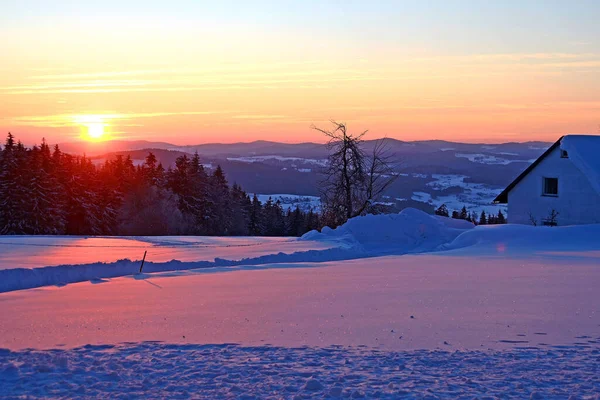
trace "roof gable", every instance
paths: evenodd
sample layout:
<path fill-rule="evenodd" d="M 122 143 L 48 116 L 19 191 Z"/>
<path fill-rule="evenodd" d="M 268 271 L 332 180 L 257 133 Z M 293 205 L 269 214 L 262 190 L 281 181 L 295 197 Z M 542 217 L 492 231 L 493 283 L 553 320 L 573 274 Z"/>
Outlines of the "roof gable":
<path fill-rule="evenodd" d="M 508 202 L 508 193 L 544 159 L 555 150 L 558 146 L 562 149 L 567 151 L 569 160 L 585 175 L 596 192 L 600 195 L 600 136 L 588 135 L 567 135 L 562 137 L 558 140 L 510 184 L 505 190 L 496 197 L 493 203 L 500 203 L 504 204 Z"/>
<path fill-rule="evenodd" d="M 530 165 L 512 182 L 494 199 L 494 203 L 506 204 L 508 201 L 508 193 L 526 176 L 545 158 L 550 154 L 559 146 L 561 141 L 564 137 L 561 137 L 536 160 Z"/>

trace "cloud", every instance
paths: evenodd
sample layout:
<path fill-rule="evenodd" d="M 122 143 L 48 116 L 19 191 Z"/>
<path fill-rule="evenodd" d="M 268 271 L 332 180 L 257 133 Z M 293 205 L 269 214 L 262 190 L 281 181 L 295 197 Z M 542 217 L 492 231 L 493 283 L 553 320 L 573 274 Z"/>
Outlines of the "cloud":
<path fill-rule="evenodd" d="M 237 115 L 230 117 L 234 119 L 238 119 L 255 120 L 253 119 L 260 120 L 264 120 L 279 119 L 288 118 L 287 116 L 283 115 L 263 115 L 257 114 L 259 115 Z"/>
<path fill-rule="evenodd" d="M 181 112 L 163 112 L 141 113 L 93 113 L 63 114 L 39 116 L 26 116 L 7 118 L 12 124 L 17 125 L 44 127 L 68 127 L 81 124 L 88 120 L 100 121 L 107 123 L 119 120 L 126 120 L 174 116 L 193 115 L 205 115 L 228 114 L 236 113 L 233 111 L 185 111 Z"/>

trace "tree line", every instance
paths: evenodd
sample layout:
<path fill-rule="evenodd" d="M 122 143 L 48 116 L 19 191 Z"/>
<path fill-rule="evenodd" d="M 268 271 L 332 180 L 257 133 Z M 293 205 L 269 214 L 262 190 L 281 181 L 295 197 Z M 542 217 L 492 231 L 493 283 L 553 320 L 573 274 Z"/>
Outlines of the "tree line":
<path fill-rule="evenodd" d="M 484 209 L 479 216 L 475 211 L 469 212 L 465 205 L 460 211 L 454 210 L 450 213 L 445 203 L 443 204 L 434 211 L 436 215 L 469 221 L 476 225 L 506 224 L 507 222 L 506 218 L 500 209 L 496 215 L 492 214 L 487 215 Z"/>
<path fill-rule="evenodd" d="M 130 156 L 119 155 L 97 166 L 87 157 L 63 153 L 57 144 L 52 150 L 44 139 L 40 146 L 27 148 L 9 133 L 0 155 L 0 234 L 100 235 L 176 235 L 239 236 L 300 236 L 308 231 L 326 226 L 334 228 L 357 216 L 383 213 L 379 201 L 385 191 L 397 179 L 396 164 L 383 141 L 376 143 L 369 154 L 363 149 L 362 138 L 366 132 L 356 135 L 349 134 L 345 125 L 332 121 L 333 129 L 314 128 L 327 136 L 330 154 L 320 182 L 322 212 L 297 208 L 284 210 L 279 201 L 268 200 L 263 205 L 256 196 L 250 197 L 238 184 L 229 185 L 221 166 L 211 170 L 205 169 L 197 153 L 192 156 L 184 155 L 177 158 L 174 166 L 165 169 L 152 152 L 148 154 L 143 164 L 135 166 Z M 451 212 L 444 203 L 434 213 L 438 215 L 471 221 L 475 224 L 504 224 L 507 220 L 500 210 L 497 215 L 477 214 L 466 209 Z"/>
<path fill-rule="evenodd" d="M 308 231 L 322 227 L 320 214 L 312 210 L 304 211 L 299 208 L 284 210 L 279 202 L 270 199 L 263 204 L 255 195 L 251 198 L 238 184 L 229 184 L 220 165 L 211 172 L 204 168 L 198 155 L 178 157 L 174 167 L 165 169 L 150 151 L 142 165 L 135 166 L 131 158 L 119 155 L 97 166 L 89 158 L 63 153 L 57 144 L 52 150 L 44 139 L 40 145 L 27 148 L 9 133 L 0 155 L 0 234 L 97 235 L 142 235 L 299 236 Z"/>

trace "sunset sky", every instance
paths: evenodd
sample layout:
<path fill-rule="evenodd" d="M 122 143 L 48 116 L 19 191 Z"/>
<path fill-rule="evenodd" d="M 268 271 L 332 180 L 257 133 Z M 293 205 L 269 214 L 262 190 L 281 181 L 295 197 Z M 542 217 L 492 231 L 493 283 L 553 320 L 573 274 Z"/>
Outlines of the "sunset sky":
<path fill-rule="evenodd" d="M 398 1 L 224 1 L 177 0 L 165 1 L 65 1 L 21 0 L 0 2 L 0 133 L 10 131 L 27 144 L 38 143 L 43 136 L 52 143 L 86 139 L 144 139 L 183 144 L 269 140 L 289 142 L 322 141 L 322 136 L 310 129 L 311 124 L 324 125 L 330 119 L 347 122 L 351 130 L 370 129 L 370 138 L 386 136 L 407 140 L 435 139 L 490 142 L 538 140 L 552 141 L 564 133 L 598 133 L 600 124 L 600 0 Z"/>

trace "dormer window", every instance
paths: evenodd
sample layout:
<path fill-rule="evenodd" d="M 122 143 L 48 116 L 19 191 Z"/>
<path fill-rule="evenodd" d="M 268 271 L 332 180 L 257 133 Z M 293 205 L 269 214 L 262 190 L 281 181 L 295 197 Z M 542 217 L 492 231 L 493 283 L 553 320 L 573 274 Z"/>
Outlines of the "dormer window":
<path fill-rule="evenodd" d="M 561 154 L 561 158 L 568 158 L 568 152 L 566 150 L 562 150 L 561 148 L 560 152 Z"/>

